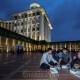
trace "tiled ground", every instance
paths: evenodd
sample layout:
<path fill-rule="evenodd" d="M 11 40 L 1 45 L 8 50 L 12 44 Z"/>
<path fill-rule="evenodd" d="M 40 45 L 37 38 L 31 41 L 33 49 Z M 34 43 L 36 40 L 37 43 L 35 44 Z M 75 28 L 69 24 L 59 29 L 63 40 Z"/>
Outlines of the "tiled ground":
<path fill-rule="evenodd" d="M 50 71 L 48 70 L 39 69 L 41 68 L 39 66 L 41 55 L 40 53 L 32 53 L 30 54 L 29 52 L 28 56 L 26 52 L 24 55 L 8 55 L 7 59 L 6 56 L 1 57 L 0 66 L 0 80 L 80 80 L 80 79 L 72 75 L 68 72 L 63 70 L 58 73 L 60 74 L 57 74 L 51 75 Z"/>

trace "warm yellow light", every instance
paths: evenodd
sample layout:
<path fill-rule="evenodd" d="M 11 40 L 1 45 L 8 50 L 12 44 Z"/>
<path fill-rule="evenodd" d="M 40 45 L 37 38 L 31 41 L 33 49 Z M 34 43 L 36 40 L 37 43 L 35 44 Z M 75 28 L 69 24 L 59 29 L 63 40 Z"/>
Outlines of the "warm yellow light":
<path fill-rule="evenodd" d="M 50 23 L 49 24 L 50 29 L 53 29 Z"/>
<path fill-rule="evenodd" d="M 30 8 L 40 7 L 41 6 L 37 3 L 32 3 L 30 6 Z"/>
<path fill-rule="evenodd" d="M 21 14 L 18 15 L 21 16 Z"/>
<path fill-rule="evenodd" d="M 43 15 L 46 13 L 42 12 Z"/>
<path fill-rule="evenodd" d="M 28 11 L 27 14 L 32 14 L 33 12 L 32 11 Z"/>

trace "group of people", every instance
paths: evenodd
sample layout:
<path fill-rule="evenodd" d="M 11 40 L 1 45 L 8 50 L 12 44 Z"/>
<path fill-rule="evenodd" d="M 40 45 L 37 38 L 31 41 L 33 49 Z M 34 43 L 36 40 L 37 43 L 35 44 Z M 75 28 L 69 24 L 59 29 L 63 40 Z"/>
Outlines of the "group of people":
<path fill-rule="evenodd" d="M 73 53 L 72 52 L 69 52 L 69 50 L 67 48 L 63 48 L 62 51 L 58 52 L 58 53 L 55 53 L 55 57 L 53 56 L 54 53 L 53 52 L 52 48 L 48 48 L 46 53 L 46 52 L 42 55 L 42 58 L 41 57 L 40 66 L 42 69 L 49 69 L 50 67 L 54 67 L 54 66 L 60 65 L 61 66 L 61 65 L 70 65 L 71 66 L 71 68 L 80 69 L 80 51 L 79 51 L 76 53 L 76 56 L 73 57 Z M 52 54 L 53 53 L 53 54 Z"/>

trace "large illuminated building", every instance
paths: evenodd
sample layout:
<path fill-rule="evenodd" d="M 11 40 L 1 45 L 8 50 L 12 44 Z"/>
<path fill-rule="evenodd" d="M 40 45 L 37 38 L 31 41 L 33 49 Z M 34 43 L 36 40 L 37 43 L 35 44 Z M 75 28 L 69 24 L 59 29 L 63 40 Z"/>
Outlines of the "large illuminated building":
<path fill-rule="evenodd" d="M 51 40 L 51 31 L 52 27 L 47 15 L 43 7 L 42 8 L 39 4 L 35 3 L 33 3 L 30 5 L 30 9 L 26 11 L 14 14 L 12 16 L 14 19 L 15 23 L 14 28 L 15 32 L 25 36 L 28 37 L 30 37 L 32 39 L 40 41 L 40 40 L 44 40 L 50 42 Z"/>
<path fill-rule="evenodd" d="M 18 13 L 12 15 L 13 19 L 14 20 L 8 21 L 1 21 L 4 22 L 0 25 L 5 28 L 5 25 L 7 29 L 12 30 L 17 33 L 30 38 L 38 41 L 43 40 L 47 41 L 48 42 L 52 41 L 51 40 L 51 31 L 52 27 L 47 15 L 43 7 L 42 8 L 39 4 L 35 3 L 33 3 L 30 5 L 30 9 L 26 11 Z"/>
<path fill-rule="evenodd" d="M 52 49 L 57 51 L 59 48 L 60 50 L 64 47 L 67 47 L 70 51 L 75 49 L 76 50 L 80 50 L 80 41 L 72 41 L 56 42 L 51 42 L 51 31 L 52 27 L 48 17 L 43 7 L 42 8 L 39 4 L 35 3 L 33 3 L 30 5 L 30 9 L 26 11 L 14 14 L 11 15 L 13 19 L 11 20 L 0 20 L 0 51 L 4 52 L 2 51 L 9 52 L 11 50 L 15 50 L 15 45 L 17 44 L 21 44 L 24 48 L 24 50 L 29 51 L 42 50 L 46 51 L 44 50 L 47 50 L 48 47 L 51 47 Z"/>

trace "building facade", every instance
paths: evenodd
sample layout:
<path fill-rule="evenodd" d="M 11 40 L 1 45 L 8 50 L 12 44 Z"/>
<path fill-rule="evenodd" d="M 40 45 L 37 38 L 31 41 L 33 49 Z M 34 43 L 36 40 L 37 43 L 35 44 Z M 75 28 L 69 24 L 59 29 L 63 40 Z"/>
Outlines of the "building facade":
<path fill-rule="evenodd" d="M 61 50 L 64 48 L 62 47 L 68 48 L 70 51 L 75 50 L 77 51 L 80 50 L 80 41 L 73 41 L 59 42 L 49 42 L 51 43 L 44 41 L 37 41 L 29 38 L 21 35 L 17 33 L 16 33 L 4 28 L 5 27 L 0 27 L 0 52 L 8 52 L 12 50 L 16 51 L 15 50 L 15 45 L 17 44 L 21 44 L 24 48 L 24 50 L 29 51 L 41 51 L 39 50 L 46 51 L 47 49 L 47 48 L 51 47 L 54 51 Z"/>
<path fill-rule="evenodd" d="M 39 4 L 35 3 L 33 3 L 30 5 L 30 9 L 26 11 L 14 14 L 11 16 L 13 17 L 15 22 L 13 23 L 15 23 L 14 27 L 14 31 L 17 33 L 21 34 L 22 35 L 30 38 L 38 41 L 43 40 L 48 41 L 46 42 L 50 42 L 51 41 L 51 37 L 50 34 L 51 36 L 51 31 L 52 27 L 47 15 L 43 7 L 42 8 Z"/>
<path fill-rule="evenodd" d="M 14 24 L 14 20 L 10 20 L 4 21 L 6 20 L 0 20 L 0 27 L 2 27 L 3 28 L 14 32 L 14 26 L 13 28 Z"/>
<path fill-rule="evenodd" d="M 52 27 L 47 15 L 43 7 L 42 8 L 39 4 L 35 3 L 33 3 L 30 5 L 30 9 L 26 11 L 14 14 L 11 15 L 13 19 L 13 20 L 8 21 L 0 20 L 0 26 L 7 29 L 17 33 L 26 37 L 28 37 L 35 40 L 40 41 L 40 40 L 44 40 L 48 42 L 51 42 L 51 31 Z"/>

